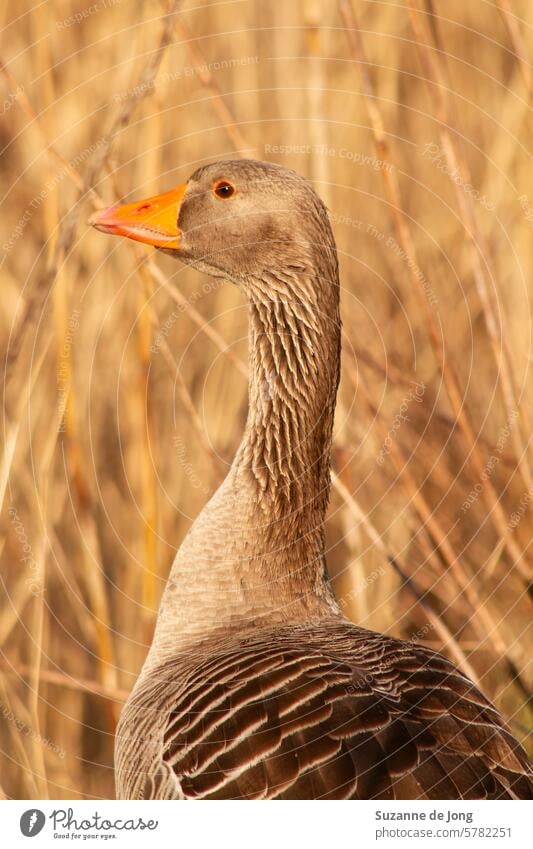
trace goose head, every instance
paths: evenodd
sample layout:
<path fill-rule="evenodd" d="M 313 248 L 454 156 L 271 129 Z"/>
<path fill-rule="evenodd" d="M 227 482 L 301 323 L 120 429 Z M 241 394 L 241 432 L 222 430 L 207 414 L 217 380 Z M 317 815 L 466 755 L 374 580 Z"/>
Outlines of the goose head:
<path fill-rule="evenodd" d="M 306 180 L 291 170 L 275 164 L 251 160 L 217 162 L 198 168 L 186 183 L 155 197 L 112 207 L 91 217 L 89 223 L 99 230 L 149 244 L 213 276 L 224 277 L 239 285 L 251 296 L 258 287 L 264 294 L 265 280 L 276 278 L 290 288 L 290 279 L 308 275 L 310 269 L 332 265 L 334 277 L 336 266 L 335 248 L 325 206 Z"/>

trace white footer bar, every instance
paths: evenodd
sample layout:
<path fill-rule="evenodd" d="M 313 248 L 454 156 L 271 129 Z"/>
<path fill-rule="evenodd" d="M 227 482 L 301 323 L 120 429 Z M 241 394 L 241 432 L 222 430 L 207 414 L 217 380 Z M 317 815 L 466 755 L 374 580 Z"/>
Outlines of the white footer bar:
<path fill-rule="evenodd" d="M 175 847 L 221 849 L 335 849 L 367 849 L 371 846 L 400 849 L 404 847 L 454 847 L 517 849 L 533 846 L 532 804 L 527 802 L 376 802 L 366 801 L 330 802 L 308 801 L 267 804 L 255 801 L 231 802 L 159 802 L 75 801 L 1 801 L 0 805 L 1 827 L 0 843 L 7 848 L 30 845 L 34 849 L 62 845 L 134 847 Z"/>

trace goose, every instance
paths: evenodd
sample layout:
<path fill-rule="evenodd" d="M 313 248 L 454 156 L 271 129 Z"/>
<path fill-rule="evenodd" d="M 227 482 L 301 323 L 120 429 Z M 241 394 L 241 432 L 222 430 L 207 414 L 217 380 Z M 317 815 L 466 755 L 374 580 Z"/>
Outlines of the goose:
<path fill-rule="evenodd" d="M 249 405 L 243 437 L 226 478 L 193 523 L 174 560 L 162 598 L 151 647 L 118 723 L 115 747 L 116 793 L 121 799 L 508 799 L 533 797 L 532 770 L 526 755 L 493 705 L 449 659 L 423 646 L 364 629 L 345 618 L 327 580 L 324 523 L 330 488 L 330 457 L 340 358 L 339 272 L 336 245 L 324 205 L 307 180 L 283 166 L 254 160 L 219 161 L 197 169 L 186 183 L 162 195 L 96 212 L 88 221 L 98 230 L 152 245 L 205 273 L 237 285 L 247 299 L 249 316 Z"/>

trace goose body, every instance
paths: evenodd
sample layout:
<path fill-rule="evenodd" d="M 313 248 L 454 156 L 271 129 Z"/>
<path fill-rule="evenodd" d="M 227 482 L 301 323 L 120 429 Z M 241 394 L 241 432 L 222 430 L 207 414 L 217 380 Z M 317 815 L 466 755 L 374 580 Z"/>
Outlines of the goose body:
<path fill-rule="evenodd" d="M 161 604 L 153 643 L 140 675 L 122 713 L 116 737 L 116 779 L 119 798 L 429 799 L 532 798 L 533 784 L 529 761 L 493 706 L 451 662 L 426 648 L 365 630 L 347 621 L 333 597 L 326 577 L 324 522 L 330 487 L 330 448 L 340 357 L 339 281 L 336 248 L 325 208 L 309 184 L 292 171 L 259 161 L 218 162 L 198 170 L 185 185 L 162 196 L 100 212 L 90 221 L 99 229 L 154 244 L 213 276 L 223 277 L 241 287 L 249 302 L 250 370 L 249 411 L 242 442 L 226 479 L 195 521 L 176 556 Z"/>

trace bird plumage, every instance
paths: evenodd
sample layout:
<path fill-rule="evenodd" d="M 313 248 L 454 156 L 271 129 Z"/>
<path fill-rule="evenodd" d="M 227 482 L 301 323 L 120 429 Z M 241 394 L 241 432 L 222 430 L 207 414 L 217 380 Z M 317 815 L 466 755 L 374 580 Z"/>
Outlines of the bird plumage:
<path fill-rule="evenodd" d="M 469 680 L 445 658 L 423 647 L 361 629 L 346 620 L 331 593 L 326 574 L 324 523 L 330 488 L 330 454 L 340 352 L 339 280 L 336 247 L 325 207 L 305 180 L 287 169 L 258 161 L 219 162 L 198 170 L 184 186 L 160 198 L 176 198 L 175 223 L 160 199 L 109 211 L 92 221 L 101 229 L 149 242 L 174 245 L 166 251 L 214 276 L 222 276 L 238 285 L 249 301 L 250 372 L 249 411 L 242 442 L 225 481 L 195 521 L 176 556 L 163 597 L 151 650 L 120 720 L 116 740 L 117 794 L 124 798 L 303 798 L 416 799 L 531 798 L 533 784 L 528 759 L 495 709 Z M 216 190 L 222 180 L 232 188 L 221 198 Z"/>
<path fill-rule="evenodd" d="M 429 649 L 376 634 L 332 618 L 318 623 L 241 631 L 196 647 L 193 657 L 173 657 L 156 667 L 137 685 L 122 719 L 117 737 L 117 780 L 124 797 L 207 799 L 507 799 L 532 797 L 526 757 L 503 724 L 494 708 L 453 664 Z"/>

